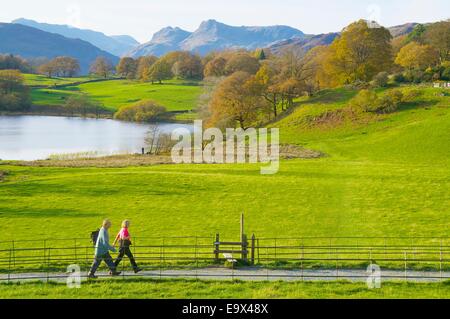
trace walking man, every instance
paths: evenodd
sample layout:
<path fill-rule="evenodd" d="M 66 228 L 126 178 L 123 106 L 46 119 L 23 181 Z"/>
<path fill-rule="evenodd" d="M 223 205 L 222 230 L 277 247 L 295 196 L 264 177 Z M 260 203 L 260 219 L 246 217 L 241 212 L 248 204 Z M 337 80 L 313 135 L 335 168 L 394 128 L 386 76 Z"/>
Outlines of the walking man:
<path fill-rule="evenodd" d="M 102 228 L 100 229 L 97 240 L 95 246 L 95 255 L 94 260 L 88 275 L 88 278 L 96 278 L 95 273 L 103 260 L 106 263 L 110 270 L 110 274 L 114 276 L 120 275 L 120 272 L 116 272 L 116 267 L 110 254 L 109 251 L 115 252 L 117 250 L 109 244 L 109 237 L 108 230 L 111 226 L 111 222 L 106 218 L 103 222 Z"/>

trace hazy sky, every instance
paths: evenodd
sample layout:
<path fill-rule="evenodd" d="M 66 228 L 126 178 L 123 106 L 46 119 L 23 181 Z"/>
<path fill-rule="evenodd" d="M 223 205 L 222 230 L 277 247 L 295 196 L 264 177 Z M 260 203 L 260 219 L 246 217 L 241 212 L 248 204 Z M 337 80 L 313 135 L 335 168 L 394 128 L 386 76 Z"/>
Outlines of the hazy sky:
<path fill-rule="evenodd" d="M 293 26 L 307 33 L 321 33 L 338 31 L 351 22 L 360 18 L 376 20 L 386 26 L 390 26 L 410 22 L 428 22 L 450 18 L 450 0 L 221 0 L 217 1 L 209 0 L 58 0 L 2 0 L 3 4 L 0 14 L 0 21 L 7 22 L 22 17 L 48 23 L 68 24 L 103 32 L 109 35 L 124 34 L 131 35 L 141 42 L 149 41 L 153 33 L 166 26 L 178 26 L 189 31 L 194 31 L 203 20 L 214 19 L 232 25 L 272 25 L 281 24 Z"/>

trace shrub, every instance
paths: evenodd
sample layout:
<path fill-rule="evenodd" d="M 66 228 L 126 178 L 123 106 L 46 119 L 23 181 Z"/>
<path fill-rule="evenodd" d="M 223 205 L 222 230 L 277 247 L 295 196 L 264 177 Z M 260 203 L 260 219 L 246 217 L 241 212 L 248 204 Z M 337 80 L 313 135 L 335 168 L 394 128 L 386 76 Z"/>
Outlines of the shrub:
<path fill-rule="evenodd" d="M 398 105 L 402 102 L 404 97 L 402 92 L 398 90 L 394 90 L 388 91 L 383 97 L 378 97 L 374 91 L 366 90 L 361 90 L 350 102 L 350 106 L 353 110 L 357 111 L 379 113 L 389 113 L 393 112 L 398 109 Z"/>
<path fill-rule="evenodd" d="M 348 86 L 349 88 L 357 90 L 368 89 L 370 86 L 371 85 L 367 82 L 360 80 L 356 80 Z"/>
<path fill-rule="evenodd" d="M 353 110 L 357 111 L 370 112 L 376 109 L 377 101 L 377 96 L 375 92 L 366 89 L 362 89 L 350 102 L 350 106 Z"/>
<path fill-rule="evenodd" d="M 393 90 L 388 92 L 383 96 L 377 100 L 375 112 L 380 113 L 391 113 L 397 110 L 398 109 L 398 105 L 402 102 L 403 98 L 403 94 L 401 91 L 397 90 Z"/>
<path fill-rule="evenodd" d="M 414 89 L 409 89 L 411 90 L 407 90 L 403 95 L 403 102 L 412 102 L 416 100 L 422 93 L 420 90 Z"/>
<path fill-rule="evenodd" d="M 4 171 L 0 170 L 0 182 L 2 182 L 9 173 L 8 171 Z"/>
<path fill-rule="evenodd" d="M 64 108 L 68 111 L 73 115 L 78 114 L 85 116 L 88 114 L 94 114 L 99 115 L 101 108 L 99 104 L 93 101 L 83 94 L 74 95 L 69 97 L 64 104 Z"/>
<path fill-rule="evenodd" d="M 406 80 L 403 74 L 404 73 L 396 73 L 398 74 L 394 74 L 393 79 L 396 83 L 402 83 L 406 82 Z"/>
<path fill-rule="evenodd" d="M 121 107 L 115 114 L 113 118 L 126 121 L 141 122 L 150 122 L 157 121 L 163 118 L 167 111 L 165 107 L 159 105 L 155 102 L 150 100 L 144 100 L 135 104 Z"/>
<path fill-rule="evenodd" d="M 409 70 L 405 72 L 404 73 L 405 82 L 412 83 L 420 83 L 424 81 L 426 81 L 426 73 L 420 70 Z"/>
<path fill-rule="evenodd" d="M 389 79 L 389 74 L 386 72 L 379 72 L 374 78 L 372 82 L 372 85 L 376 87 L 386 87 L 388 83 Z"/>

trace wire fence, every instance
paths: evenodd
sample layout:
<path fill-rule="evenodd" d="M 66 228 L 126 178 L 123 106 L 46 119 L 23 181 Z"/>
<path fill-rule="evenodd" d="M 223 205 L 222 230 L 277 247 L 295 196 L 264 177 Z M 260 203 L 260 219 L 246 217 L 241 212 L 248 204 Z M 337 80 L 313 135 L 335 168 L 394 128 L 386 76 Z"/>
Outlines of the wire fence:
<path fill-rule="evenodd" d="M 305 279 L 309 278 L 330 279 L 367 278 L 366 268 L 370 265 L 376 264 L 383 269 L 384 278 L 450 280 L 450 238 L 414 237 L 319 237 L 284 238 L 257 238 L 253 235 L 250 240 L 234 241 L 219 240 L 219 235 L 203 237 L 135 237 L 131 249 L 144 275 L 152 277 L 184 277 L 193 278 L 210 277 L 261 279 Z M 48 280 L 67 277 L 67 267 L 74 264 L 79 265 L 85 277 L 93 260 L 94 247 L 88 238 L 69 238 L 71 239 L 28 240 L 0 242 L 0 281 L 39 279 Z M 124 277 L 133 276 L 128 259 L 124 258 L 119 267 Z"/>

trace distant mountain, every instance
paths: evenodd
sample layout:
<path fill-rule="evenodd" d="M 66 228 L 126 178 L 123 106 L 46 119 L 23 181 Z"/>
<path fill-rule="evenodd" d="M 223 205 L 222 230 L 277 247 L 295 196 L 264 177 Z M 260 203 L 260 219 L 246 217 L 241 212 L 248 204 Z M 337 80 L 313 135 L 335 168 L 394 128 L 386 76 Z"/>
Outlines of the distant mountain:
<path fill-rule="evenodd" d="M 213 20 L 209 20 L 201 23 L 200 27 L 196 31 L 192 33 L 176 28 L 166 28 L 158 32 L 150 42 L 142 45 L 128 54 L 134 57 L 138 57 L 144 55 L 152 54 L 160 56 L 170 51 L 177 50 L 189 51 L 203 55 L 213 51 L 235 48 L 242 48 L 250 50 L 268 46 L 279 41 L 294 38 L 302 38 L 305 36 L 303 32 L 288 26 L 249 27 L 245 26 L 236 27 L 227 25 Z"/>
<path fill-rule="evenodd" d="M 130 56 L 135 57 L 151 55 L 160 56 L 166 53 L 171 51 L 180 50 L 180 43 L 191 35 L 191 33 L 187 31 L 183 30 L 179 28 L 166 27 L 153 35 L 151 41 L 141 45 L 136 48 L 127 54 Z"/>
<path fill-rule="evenodd" d="M 108 59 L 113 63 L 117 63 L 119 59 L 115 56 L 96 47 L 90 43 L 79 39 L 73 39 L 67 38 L 58 34 L 46 32 L 38 29 L 18 24 L 0 23 L 0 54 L 10 54 L 19 55 L 25 58 L 31 58 L 42 57 L 53 58 L 57 56 L 70 56 L 79 60 L 82 74 L 87 74 L 91 63 L 98 57 L 102 56 Z"/>
<path fill-rule="evenodd" d="M 272 53 L 278 54 L 285 50 L 289 48 L 296 48 L 300 49 L 305 52 L 310 50 L 315 47 L 325 45 L 325 46 L 329 45 L 333 42 L 335 38 L 339 36 L 340 33 L 330 33 L 326 34 L 323 34 L 311 36 L 307 36 L 302 39 L 296 38 L 278 42 L 269 47 Z"/>
<path fill-rule="evenodd" d="M 406 23 L 408 24 L 398 25 L 400 26 L 395 26 L 388 28 L 394 38 L 399 36 L 406 35 L 412 32 L 414 29 L 418 24 L 419 23 Z"/>
<path fill-rule="evenodd" d="M 306 52 L 317 46 L 330 45 L 334 40 L 337 37 L 342 33 L 336 32 L 334 33 L 330 33 L 310 36 L 308 35 L 302 38 L 295 38 L 282 41 L 276 43 L 268 47 L 274 54 L 277 54 L 288 48 L 297 48 L 302 50 Z M 408 23 L 406 24 L 390 27 L 388 29 L 394 38 L 402 35 L 406 35 L 412 32 L 415 27 L 418 23 Z"/>
<path fill-rule="evenodd" d="M 24 25 L 42 30 L 47 32 L 59 34 L 68 38 L 76 39 L 80 39 L 88 42 L 99 48 L 116 56 L 121 56 L 128 52 L 139 44 L 136 40 L 129 36 L 108 36 L 100 32 L 85 29 L 81 29 L 65 25 L 41 23 L 31 20 L 22 18 L 12 21 L 12 23 Z"/>
<path fill-rule="evenodd" d="M 121 43 L 130 47 L 135 47 L 139 45 L 140 45 L 140 43 L 132 37 L 128 35 L 114 35 L 109 37 L 112 38 Z"/>

